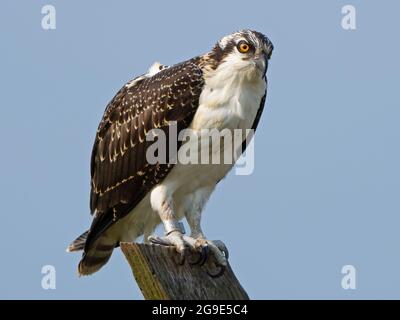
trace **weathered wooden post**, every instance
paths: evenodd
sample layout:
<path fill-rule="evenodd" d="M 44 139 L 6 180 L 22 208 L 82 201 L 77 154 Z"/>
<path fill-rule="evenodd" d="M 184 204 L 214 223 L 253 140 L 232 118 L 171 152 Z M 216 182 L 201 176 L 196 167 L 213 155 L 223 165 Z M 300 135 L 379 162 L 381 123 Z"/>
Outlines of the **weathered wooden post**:
<path fill-rule="evenodd" d="M 121 248 L 131 267 L 134 276 L 145 299 L 178 300 L 210 300 L 214 299 L 219 300 L 227 299 L 238 300 L 248 300 L 249 298 L 247 294 L 235 276 L 229 264 L 223 274 L 218 277 L 211 277 L 207 272 L 207 268 L 211 267 L 207 263 L 202 266 L 196 265 L 192 265 L 187 262 L 181 265 L 177 263 L 178 255 L 174 248 L 157 245 L 130 243 L 125 242 L 120 244 Z"/>

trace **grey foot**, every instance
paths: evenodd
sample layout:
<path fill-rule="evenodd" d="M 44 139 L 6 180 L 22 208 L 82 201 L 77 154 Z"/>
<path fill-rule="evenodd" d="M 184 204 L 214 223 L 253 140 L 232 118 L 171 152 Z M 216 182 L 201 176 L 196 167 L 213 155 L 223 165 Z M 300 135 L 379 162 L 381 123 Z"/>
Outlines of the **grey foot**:
<path fill-rule="evenodd" d="M 211 277 L 215 278 L 221 276 L 224 272 L 226 268 L 227 264 L 227 260 L 229 257 L 229 253 L 227 248 L 223 242 L 219 240 L 215 240 L 213 241 L 201 238 L 196 240 L 196 244 L 204 250 L 205 248 L 206 255 L 203 262 L 207 261 L 207 274 Z M 217 270 L 212 272 L 211 273 L 210 269 Z"/>
<path fill-rule="evenodd" d="M 227 265 L 227 261 L 229 254 L 226 245 L 221 241 L 213 241 L 202 238 L 197 239 L 184 235 L 177 231 L 175 231 L 164 237 L 151 236 L 147 239 L 152 243 L 155 244 L 175 247 L 177 252 L 180 254 L 180 259 L 179 263 L 182 265 L 189 254 L 189 252 L 198 254 L 198 259 L 194 261 L 187 261 L 191 264 L 203 265 L 207 261 L 212 268 L 219 270 L 216 272 L 206 272 L 212 277 L 217 277 L 222 275 Z"/>
<path fill-rule="evenodd" d="M 184 237 L 182 233 L 178 231 L 174 231 L 169 234 L 165 236 L 161 237 L 153 235 L 148 238 L 149 242 L 153 244 L 156 244 L 166 246 L 170 246 L 175 247 L 176 251 L 180 254 L 179 264 L 183 264 L 188 253 L 189 246 L 188 244 L 184 239 Z"/>

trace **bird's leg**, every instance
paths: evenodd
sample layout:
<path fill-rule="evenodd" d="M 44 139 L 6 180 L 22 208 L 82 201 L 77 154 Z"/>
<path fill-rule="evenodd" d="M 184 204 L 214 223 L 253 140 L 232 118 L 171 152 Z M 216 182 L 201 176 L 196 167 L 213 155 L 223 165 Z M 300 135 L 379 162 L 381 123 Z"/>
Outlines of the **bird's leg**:
<path fill-rule="evenodd" d="M 151 204 L 153 209 L 158 212 L 166 233 L 163 237 L 151 236 L 148 239 L 150 243 L 168 246 L 173 246 L 180 255 L 180 264 L 184 262 L 189 250 L 200 254 L 200 258 L 195 263 L 188 261 L 193 264 L 204 264 L 206 260 L 212 265 L 219 267 L 219 272 L 210 274 L 210 276 L 216 276 L 221 275 L 227 264 L 228 252 L 225 245 L 220 241 L 210 241 L 205 238 L 200 225 L 201 215 L 202 209 L 212 189 L 208 188 L 200 189 L 193 197 L 188 197 L 185 205 L 184 205 L 186 217 L 191 230 L 191 236 L 184 235 L 183 225 L 177 220 L 174 212 L 174 208 L 172 196 L 166 192 L 165 186 L 158 186 L 152 191 L 151 198 Z M 212 257 L 212 259 L 207 258 Z"/>
<path fill-rule="evenodd" d="M 215 241 L 207 240 L 204 235 L 200 225 L 201 217 L 201 209 L 197 207 L 197 210 L 192 210 L 186 213 L 186 217 L 191 230 L 191 238 L 196 240 L 193 245 L 195 250 L 201 253 L 200 256 L 200 259 L 193 264 L 204 264 L 207 259 L 211 256 L 214 264 L 221 270 L 214 274 L 208 273 L 212 276 L 218 276 L 222 274 L 227 264 L 227 260 L 229 256 L 228 251 L 225 245 L 222 241 Z"/>
<path fill-rule="evenodd" d="M 185 215 L 191 230 L 191 237 L 195 239 L 199 239 L 204 238 L 204 235 L 201 226 L 201 212 L 200 208 L 195 210 L 187 211 Z"/>
<path fill-rule="evenodd" d="M 156 244 L 168 246 L 175 246 L 176 250 L 180 255 L 180 262 L 182 265 L 187 254 L 188 245 L 185 242 L 183 236 L 184 233 L 183 226 L 175 217 L 173 207 L 172 198 L 167 198 L 162 202 L 160 207 L 158 211 L 165 230 L 165 235 L 162 237 L 154 236 L 150 236 L 148 239 L 151 243 Z"/>

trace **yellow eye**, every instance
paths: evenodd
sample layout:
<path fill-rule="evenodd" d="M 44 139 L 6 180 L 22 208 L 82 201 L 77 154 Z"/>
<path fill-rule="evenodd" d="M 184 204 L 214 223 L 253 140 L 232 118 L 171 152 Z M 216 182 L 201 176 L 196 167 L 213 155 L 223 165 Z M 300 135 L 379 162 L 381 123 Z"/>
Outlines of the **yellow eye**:
<path fill-rule="evenodd" d="M 241 42 L 240 44 L 239 42 L 238 48 L 239 52 L 243 53 L 247 53 L 250 49 L 250 48 L 249 44 L 245 43 L 246 42 Z"/>

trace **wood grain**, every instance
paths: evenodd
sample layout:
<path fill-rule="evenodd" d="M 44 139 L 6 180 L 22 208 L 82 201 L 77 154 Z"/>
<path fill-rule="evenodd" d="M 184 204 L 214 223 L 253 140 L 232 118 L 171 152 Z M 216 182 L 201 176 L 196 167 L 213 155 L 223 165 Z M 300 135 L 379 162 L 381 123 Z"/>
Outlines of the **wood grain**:
<path fill-rule="evenodd" d="M 233 272 L 229 264 L 224 272 L 220 277 L 214 278 L 207 273 L 207 269 L 210 273 L 215 274 L 218 270 L 208 262 L 202 266 L 196 265 L 192 265 L 187 261 L 182 265 L 178 264 L 179 257 L 174 248 L 156 245 L 129 243 L 125 242 L 120 244 L 121 248 L 131 267 L 134 276 L 143 295 L 146 300 L 158 299 L 163 300 L 246 300 L 250 299 L 240 284 Z M 194 255 L 188 258 L 189 261 L 195 261 L 197 257 Z"/>

